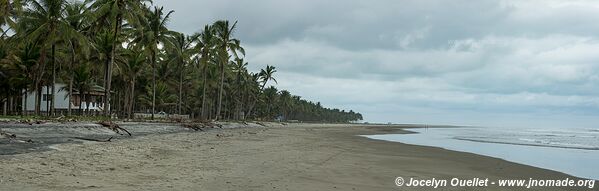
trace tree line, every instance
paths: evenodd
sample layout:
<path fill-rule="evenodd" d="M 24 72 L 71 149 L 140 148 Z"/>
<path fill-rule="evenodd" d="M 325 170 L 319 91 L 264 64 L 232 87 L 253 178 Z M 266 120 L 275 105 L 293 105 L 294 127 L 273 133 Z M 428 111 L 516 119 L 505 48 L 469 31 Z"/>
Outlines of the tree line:
<path fill-rule="evenodd" d="M 150 113 L 153 119 L 155 113 L 162 111 L 167 113 L 188 114 L 194 118 L 205 120 L 211 119 L 216 120 L 226 119 L 241 120 L 248 119 L 271 120 L 275 119 L 309 121 L 346 122 L 362 120 L 362 115 L 353 111 L 326 108 L 317 103 L 305 100 L 285 90 L 279 90 L 270 84 L 276 83 L 274 66 L 268 66 L 255 74 L 247 70 L 248 62 L 244 60 L 245 52 L 240 40 L 235 38 L 237 22 L 219 20 L 202 28 L 201 32 L 189 35 L 170 30 L 167 26 L 173 11 L 166 11 L 161 7 L 154 6 L 150 0 L 95 0 L 77 1 L 55 0 L 0 0 L 0 99 L 5 114 L 26 115 L 22 100 L 30 93 L 35 94 L 34 115 L 58 115 L 55 106 L 56 99 L 63 99 L 50 94 L 47 112 L 41 112 L 42 87 L 47 87 L 51 92 L 64 91 L 69 95 L 79 91 L 82 96 L 80 102 L 89 100 L 91 96 L 85 96 L 96 87 L 103 87 L 103 101 L 111 106 L 105 107 L 102 114 L 107 116 L 116 115 L 122 118 L 132 118 L 135 112 Z M 80 103 L 78 109 L 69 105 L 66 115 L 88 115 Z M 67 84 L 63 89 L 57 90 L 56 83 Z M 73 96 L 68 96 L 71 103 Z"/>

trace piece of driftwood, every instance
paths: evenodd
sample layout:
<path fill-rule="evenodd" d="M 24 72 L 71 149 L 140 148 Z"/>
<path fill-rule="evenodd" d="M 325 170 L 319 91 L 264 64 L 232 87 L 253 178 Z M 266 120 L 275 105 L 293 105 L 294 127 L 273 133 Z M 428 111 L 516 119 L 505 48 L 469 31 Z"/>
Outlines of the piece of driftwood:
<path fill-rule="evenodd" d="M 16 134 L 12 134 L 7 132 L 1 131 L 0 130 L 0 135 L 3 136 L 4 136 L 10 139 L 14 139 L 18 138 L 16 136 Z"/>
<path fill-rule="evenodd" d="M 89 141 L 102 142 L 112 142 L 110 141 L 114 138 L 112 137 L 111 137 L 106 140 L 95 139 L 89 138 L 77 137 L 73 137 L 71 138 L 77 139 Z"/>
<path fill-rule="evenodd" d="M 132 136 L 132 134 L 127 130 L 121 127 L 117 124 L 112 122 L 113 121 L 103 121 L 98 123 L 99 124 L 112 130 L 117 133 L 121 135 L 125 135 L 124 134 L 120 132 L 122 131 L 126 132 L 129 136 Z"/>
<path fill-rule="evenodd" d="M 194 130 L 197 131 L 205 131 L 201 128 L 204 128 L 204 125 L 203 124 L 195 123 L 186 123 L 188 124 L 183 124 L 183 127 L 189 128 Z"/>
<path fill-rule="evenodd" d="M 11 142 L 28 143 L 33 143 L 35 142 L 31 139 L 23 139 L 17 138 L 16 134 L 12 134 L 4 131 L 0 131 L 0 136 L 4 136 L 10 140 Z"/>
<path fill-rule="evenodd" d="M 198 131 L 198 130 L 203 131 L 205 131 L 202 129 L 209 128 L 222 128 L 224 127 L 220 124 L 215 123 L 210 121 L 195 121 L 197 122 L 181 124 L 183 125 L 181 126 L 188 128 Z"/>

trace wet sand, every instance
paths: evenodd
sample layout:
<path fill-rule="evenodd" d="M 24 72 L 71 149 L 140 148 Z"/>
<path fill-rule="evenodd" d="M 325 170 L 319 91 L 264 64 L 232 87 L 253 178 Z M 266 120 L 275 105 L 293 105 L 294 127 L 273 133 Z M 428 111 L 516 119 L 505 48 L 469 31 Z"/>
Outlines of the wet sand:
<path fill-rule="evenodd" d="M 189 132 L 165 134 L 154 134 L 128 139 L 121 139 L 106 143 L 88 142 L 81 144 L 61 144 L 52 146 L 55 150 L 6 156 L 0 156 L 0 190 L 400 190 L 394 183 L 395 177 L 450 179 L 454 177 L 464 178 L 515 179 L 556 179 L 575 178 L 565 174 L 473 154 L 450 151 L 442 149 L 367 139 L 356 135 L 404 132 L 394 127 L 366 127 L 342 125 L 305 125 L 289 124 L 264 127 L 229 129 L 201 132 Z M 445 187 L 440 190 L 519 190 L 515 188 L 467 188 Z M 564 188 L 519 189 L 522 190 L 563 190 Z M 431 188 L 407 189 L 402 190 L 431 190 Z"/>

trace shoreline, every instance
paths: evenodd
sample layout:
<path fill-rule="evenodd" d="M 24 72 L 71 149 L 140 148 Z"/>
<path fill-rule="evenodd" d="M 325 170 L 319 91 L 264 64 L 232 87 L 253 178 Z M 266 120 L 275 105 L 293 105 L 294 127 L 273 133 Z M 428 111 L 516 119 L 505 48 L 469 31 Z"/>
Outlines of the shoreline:
<path fill-rule="evenodd" d="M 559 172 L 583 179 L 598 180 L 597 172 L 590 169 L 596 169 L 597 166 L 593 163 L 593 158 L 597 158 L 597 150 L 577 147 L 564 147 L 552 145 L 541 145 L 503 142 L 499 141 L 491 141 L 473 140 L 461 138 L 455 133 L 438 133 L 441 132 L 453 132 L 448 129 L 443 130 L 438 129 L 430 132 L 421 129 L 412 131 L 415 135 L 403 137 L 403 133 L 370 135 L 363 136 L 376 140 L 423 146 L 432 147 L 458 152 L 468 153 L 495 158 L 506 161 Z M 469 134 L 470 137 L 475 134 Z"/>
<path fill-rule="evenodd" d="M 439 148 L 370 139 L 358 135 L 396 133 L 407 132 L 406 127 L 392 126 L 373 126 L 338 124 L 289 124 L 260 128 L 243 128 L 201 132 L 185 132 L 169 134 L 154 134 L 104 143 L 62 144 L 54 146 L 59 150 L 21 154 L 0 158 L 0 190 L 183 190 L 187 189 L 196 190 L 381 190 L 398 189 L 393 180 L 399 176 L 423 179 L 427 178 L 448 179 L 454 177 L 465 178 L 520 179 L 536 178 L 543 179 L 579 179 L 559 172 L 510 162 L 500 159 Z M 525 190 L 561 190 L 565 188 L 542 187 Z M 488 187 L 493 190 L 514 190 L 514 188 Z M 464 188 L 446 187 L 443 190 L 464 190 Z M 568 190 L 591 190 L 587 188 L 573 188 Z"/>

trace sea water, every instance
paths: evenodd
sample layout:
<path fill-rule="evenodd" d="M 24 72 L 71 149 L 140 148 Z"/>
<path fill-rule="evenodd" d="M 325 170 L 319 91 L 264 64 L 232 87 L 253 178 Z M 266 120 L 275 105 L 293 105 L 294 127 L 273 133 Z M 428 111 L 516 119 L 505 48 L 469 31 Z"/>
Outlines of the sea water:
<path fill-rule="evenodd" d="M 599 180 L 599 129 L 568 128 L 562 129 L 543 129 L 539 128 L 523 129 L 471 127 L 461 128 L 430 128 L 408 129 L 418 133 L 412 134 L 401 134 L 367 135 L 368 138 L 419 145 L 439 147 L 451 150 L 473 153 L 503 159 L 509 161 L 557 171 L 579 177 Z"/>

